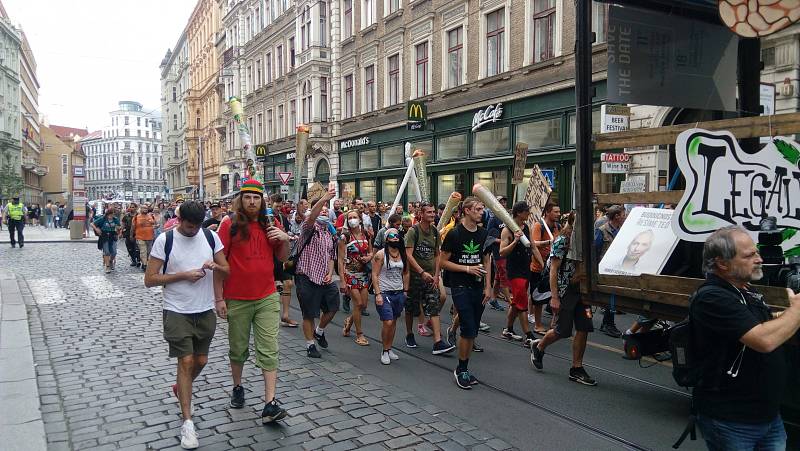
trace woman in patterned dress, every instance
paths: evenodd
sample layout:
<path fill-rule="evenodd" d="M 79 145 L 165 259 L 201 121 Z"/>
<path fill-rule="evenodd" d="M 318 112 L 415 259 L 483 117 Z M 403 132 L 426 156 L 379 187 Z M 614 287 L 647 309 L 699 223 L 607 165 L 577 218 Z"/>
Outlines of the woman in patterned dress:
<path fill-rule="evenodd" d="M 350 295 L 354 304 L 351 315 L 346 318 L 343 332 L 343 336 L 350 336 L 350 328 L 355 322 L 356 334 L 355 344 L 365 346 L 370 344 L 363 334 L 361 324 L 361 311 L 366 307 L 368 300 L 368 290 L 370 273 L 367 268 L 367 264 L 372 258 L 372 246 L 368 235 L 363 228 L 361 216 L 356 210 L 352 210 L 347 213 L 345 227 L 343 227 L 338 246 L 338 257 L 339 273 L 342 278 L 342 292 Z"/>

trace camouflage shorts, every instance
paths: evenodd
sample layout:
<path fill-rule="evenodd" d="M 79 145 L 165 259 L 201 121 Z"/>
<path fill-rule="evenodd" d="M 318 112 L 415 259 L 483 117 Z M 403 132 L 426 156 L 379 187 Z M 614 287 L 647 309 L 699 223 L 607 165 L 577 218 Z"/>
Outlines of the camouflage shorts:
<path fill-rule="evenodd" d="M 410 280 L 408 296 L 406 299 L 405 309 L 414 316 L 418 316 L 420 312 L 424 312 L 425 316 L 431 317 L 440 315 L 441 305 L 439 299 L 439 290 L 435 285 L 427 283 L 419 276 L 412 274 Z"/>

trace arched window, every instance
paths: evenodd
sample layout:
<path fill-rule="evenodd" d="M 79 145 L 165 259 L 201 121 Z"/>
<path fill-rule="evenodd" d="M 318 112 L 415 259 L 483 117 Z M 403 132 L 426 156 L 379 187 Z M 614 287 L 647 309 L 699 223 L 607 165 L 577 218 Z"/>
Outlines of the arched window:
<path fill-rule="evenodd" d="M 323 158 L 319 160 L 316 166 L 314 179 L 321 183 L 328 183 L 330 176 L 330 169 L 329 164 L 327 160 Z"/>

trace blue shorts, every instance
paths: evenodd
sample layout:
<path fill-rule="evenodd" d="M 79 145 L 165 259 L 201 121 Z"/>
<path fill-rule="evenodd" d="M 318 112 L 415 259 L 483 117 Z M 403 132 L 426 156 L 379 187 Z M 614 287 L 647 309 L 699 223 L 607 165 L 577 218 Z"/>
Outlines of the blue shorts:
<path fill-rule="evenodd" d="M 103 256 L 115 257 L 117 253 L 117 240 L 104 240 L 102 246 Z"/>
<path fill-rule="evenodd" d="M 747 450 L 779 451 L 786 449 L 787 437 L 782 419 L 779 414 L 771 421 L 755 424 L 718 420 L 699 414 L 697 418 L 697 424 L 710 451 Z"/>
<path fill-rule="evenodd" d="M 401 291 L 382 291 L 383 305 L 376 305 L 376 310 L 381 321 L 386 321 L 395 320 L 400 317 L 403 311 L 406 298 L 406 295 Z"/>
<path fill-rule="evenodd" d="M 485 307 L 483 303 L 483 288 L 476 288 L 454 287 L 451 290 L 453 301 L 459 316 L 460 326 L 460 336 L 464 338 L 471 339 L 477 336 L 482 315 Z"/>

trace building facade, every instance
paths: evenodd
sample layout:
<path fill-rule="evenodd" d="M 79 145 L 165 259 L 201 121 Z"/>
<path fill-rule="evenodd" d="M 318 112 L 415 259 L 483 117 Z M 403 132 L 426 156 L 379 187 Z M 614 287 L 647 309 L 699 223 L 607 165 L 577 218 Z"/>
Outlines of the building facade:
<path fill-rule="evenodd" d="M 162 154 L 164 158 L 164 175 L 168 190 L 168 195 L 173 198 L 178 195 L 185 195 L 192 192 L 193 188 L 189 185 L 188 168 L 188 143 L 186 139 L 186 134 L 188 122 L 187 97 L 191 82 L 189 66 L 189 54 L 184 31 L 178 40 L 173 51 L 169 50 L 162 61 L 161 68 L 161 88 L 162 116 L 164 123 L 164 128 L 162 132 Z"/>
<path fill-rule="evenodd" d="M 574 3 L 562 0 L 491 0 L 479 2 L 432 0 L 338 0 L 339 11 L 333 13 L 333 113 L 336 118 L 338 163 L 311 169 L 331 170 L 331 178 L 337 178 L 341 197 L 356 197 L 392 202 L 404 173 L 404 146 L 426 151 L 432 201 L 444 203 L 452 191 L 469 194 L 474 183 L 481 183 L 496 194 L 522 197 L 511 182 L 515 144 L 524 142 L 528 147 L 526 181 L 536 163 L 550 180 L 556 197 L 564 207 L 573 206 L 575 131 L 574 77 Z M 595 110 L 605 101 L 606 57 L 606 4 L 593 4 L 593 26 L 596 36 L 592 66 L 595 94 L 592 100 Z M 416 130 L 408 130 L 408 101 L 417 101 L 426 113 L 426 123 Z"/>
<path fill-rule="evenodd" d="M 0 200 L 8 199 L 12 196 L 21 196 L 26 193 L 21 168 L 22 156 L 20 120 L 21 116 L 20 99 L 20 76 L 21 47 L 22 43 L 20 31 L 12 25 L 0 4 Z"/>
<path fill-rule="evenodd" d="M 162 127 L 161 120 L 150 113 L 143 111 L 140 103 L 132 101 L 120 101 L 118 109 L 109 113 L 110 119 L 106 126 L 99 132 L 94 133 L 82 141 L 82 149 L 86 156 L 86 191 L 90 199 L 113 197 L 142 202 L 152 202 L 166 195 L 166 186 L 163 174 L 162 148 L 161 141 Z"/>
<path fill-rule="evenodd" d="M 36 61 L 25 34 L 21 31 L 20 76 L 21 80 L 20 89 L 21 125 L 22 174 L 24 185 L 22 196 L 25 201 L 42 204 L 43 201 L 41 179 L 47 172 L 49 168 L 41 163 L 41 151 L 40 113 L 38 101 L 40 85 L 37 76 L 37 68 Z"/>
<path fill-rule="evenodd" d="M 220 6 L 217 0 L 199 0 L 194 9 L 185 30 L 189 62 L 189 89 L 186 96 L 188 124 L 185 134 L 187 155 L 188 183 L 198 188 L 202 183 L 202 191 L 198 190 L 197 195 L 208 198 L 220 197 L 220 168 L 221 164 L 220 143 L 223 126 L 219 117 L 220 93 L 217 87 L 219 76 L 219 63 L 217 55 L 217 41 L 225 36 L 220 33 Z"/>
<path fill-rule="evenodd" d="M 48 171 L 42 178 L 42 192 L 43 202 L 53 201 L 63 204 L 71 198 L 71 190 L 81 191 L 80 185 L 75 188 L 73 178 L 77 170 L 85 173 L 86 158 L 80 142 L 83 138 L 89 135 L 88 130 L 42 123 L 40 127 L 42 142 L 42 149 L 41 160 L 42 164 L 48 167 Z"/>

